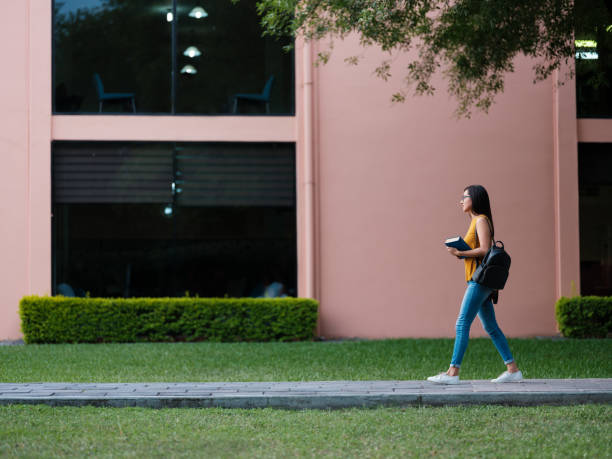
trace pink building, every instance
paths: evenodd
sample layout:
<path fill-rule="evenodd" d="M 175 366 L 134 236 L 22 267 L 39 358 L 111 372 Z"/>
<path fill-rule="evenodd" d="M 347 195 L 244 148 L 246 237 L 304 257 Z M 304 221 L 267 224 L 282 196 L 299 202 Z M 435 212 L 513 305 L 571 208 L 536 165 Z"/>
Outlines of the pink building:
<path fill-rule="evenodd" d="M 555 335 L 554 303 L 562 294 L 612 294 L 612 106 L 609 93 L 594 94 L 573 80 L 557 89 L 558 74 L 534 86 L 530 60 L 521 57 L 490 113 L 457 121 L 453 116 L 456 102 L 447 96 L 443 79 L 434 97 L 414 97 L 397 106 L 389 100 L 401 83 L 403 59 L 396 59 L 394 78 L 385 83 L 371 73 L 384 56 L 375 49 L 360 49 L 355 38 L 337 43 L 329 64 L 317 67 L 312 62 L 322 44 L 297 42 L 294 53 L 282 53 L 280 43 L 260 38 L 253 8 L 240 3 L 172 0 L 154 2 L 131 0 L 112 9 L 103 0 L 27 1 L 5 4 L 0 29 L 4 66 L 0 97 L 1 251 L 0 340 L 20 337 L 19 299 L 28 294 L 115 296 L 182 296 L 187 292 L 204 296 L 260 296 L 272 292 L 320 300 L 319 335 L 327 337 L 451 337 L 465 285 L 462 262 L 450 258 L 441 241 L 465 233 L 469 222 L 458 206 L 464 186 L 482 183 L 490 192 L 497 235 L 512 256 L 511 274 L 495 312 L 508 337 Z M 343 58 L 358 53 L 364 57 L 358 67 L 346 66 Z M 580 62 L 579 78 L 584 78 L 593 62 Z M 473 336 L 485 335 L 479 324 L 474 325 Z M 599 43 L 598 53 L 611 49 L 608 43 Z"/>

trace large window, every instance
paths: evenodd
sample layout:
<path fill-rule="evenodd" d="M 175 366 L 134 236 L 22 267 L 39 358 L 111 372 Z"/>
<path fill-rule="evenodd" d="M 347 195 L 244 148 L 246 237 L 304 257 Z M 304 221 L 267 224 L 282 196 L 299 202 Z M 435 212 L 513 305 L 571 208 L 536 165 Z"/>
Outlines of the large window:
<path fill-rule="evenodd" d="M 579 193 L 581 280 L 581 295 L 601 295 L 608 296 L 612 295 L 612 173 L 612 143 L 580 143 L 579 148 Z"/>
<path fill-rule="evenodd" d="M 122 297 L 141 296 L 182 296 L 186 294 L 211 297 L 276 296 L 297 296 L 297 260 L 294 145 L 285 143 L 154 143 L 132 142 L 53 142 L 53 288 L 55 294 Z"/>
<path fill-rule="evenodd" d="M 263 37 L 254 1 L 208 0 L 201 2 L 196 0 L 54 0 L 53 109 L 55 113 L 234 114 L 277 114 L 292 115 L 294 111 L 294 78 L 293 53 L 282 50 L 293 40 Z"/>
<path fill-rule="evenodd" d="M 596 0 L 576 0 L 576 8 L 577 28 L 575 33 L 576 57 L 576 80 L 577 116 L 583 118 L 612 118 L 612 7 L 610 1 Z"/>

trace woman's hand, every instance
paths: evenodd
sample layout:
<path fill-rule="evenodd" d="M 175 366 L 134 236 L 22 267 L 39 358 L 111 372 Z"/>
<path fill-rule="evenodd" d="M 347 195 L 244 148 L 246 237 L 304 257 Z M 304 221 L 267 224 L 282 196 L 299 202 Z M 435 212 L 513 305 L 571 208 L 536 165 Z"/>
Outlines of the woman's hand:
<path fill-rule="evenodd" d="M 448 252 L 452 255 L 458 257 L 460 256 L 460 251 L 457 249 L 453 247 L 447 247 Z"/>

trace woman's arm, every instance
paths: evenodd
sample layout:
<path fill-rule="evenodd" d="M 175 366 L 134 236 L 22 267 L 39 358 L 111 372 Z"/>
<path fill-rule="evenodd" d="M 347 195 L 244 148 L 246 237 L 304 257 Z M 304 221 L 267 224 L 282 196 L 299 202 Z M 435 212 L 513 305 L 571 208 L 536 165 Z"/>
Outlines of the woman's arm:
<path fill-rule="evenodd" d="M 486 254 L 488 250 L 481 247 L 478 248 L 466 251 L 457 251 L 456 256 L 460 256 L 468 258 L 474 257 L 475 258 L 483 258 Z"/>

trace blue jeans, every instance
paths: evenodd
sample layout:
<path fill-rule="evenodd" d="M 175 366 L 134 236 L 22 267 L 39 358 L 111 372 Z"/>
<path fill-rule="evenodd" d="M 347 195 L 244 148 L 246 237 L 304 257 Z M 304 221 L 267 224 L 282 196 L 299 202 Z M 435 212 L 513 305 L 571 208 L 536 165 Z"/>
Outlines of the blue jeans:
<path fill-rule="evenodd" d="M 463 359 L 468 343 L 470 328 L 477 313 L 483 325 L 485 330 L 490 336 L 494 344 L 506 365 L 514 361 L 512 354 L 505 336 L 496 322 L 494 308 L 490 296 L 493 291 L 487 287 L 469 280 L 456 324 L 456 335 L 453 354 L 451 362 L 451 366 L 459 368 Z"/>

